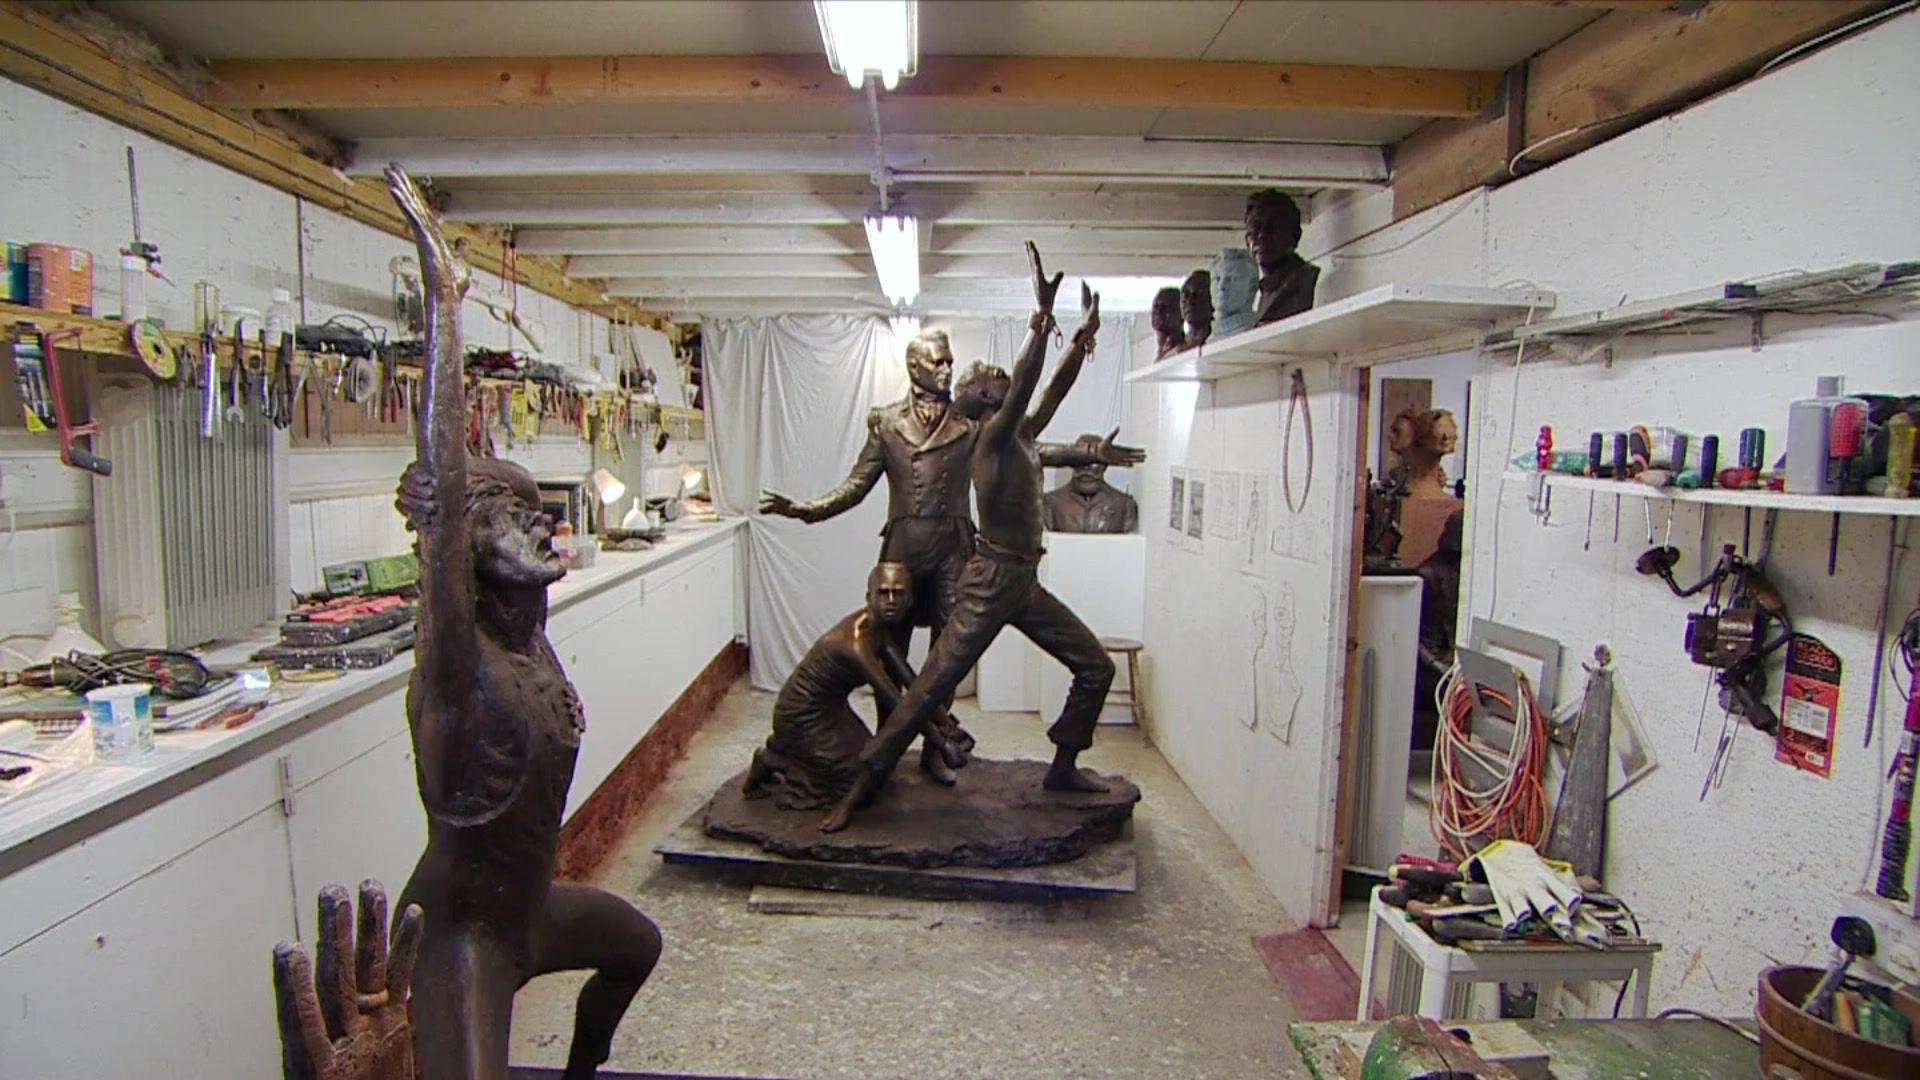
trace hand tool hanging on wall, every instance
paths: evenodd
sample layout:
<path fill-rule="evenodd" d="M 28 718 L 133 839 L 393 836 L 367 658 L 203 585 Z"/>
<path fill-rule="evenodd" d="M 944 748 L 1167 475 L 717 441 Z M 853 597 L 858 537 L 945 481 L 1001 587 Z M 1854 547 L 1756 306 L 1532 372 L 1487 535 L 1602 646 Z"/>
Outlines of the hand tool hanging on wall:
<path fill-rule="evenodd" d="M 220 433 L 220 382 L 215 331 L 210 328 L 202 331 L 199 384 L 203 394 L 201 422 L 201 435 L 206 438 L 218 438 Z"/>
<path fill-rule="evenodd" d="M 1618 483 L 1628 479 L 1629 449 L 1628 435 L 1623 432 L 1617 432 L 1612 435 L 1612 457 L 1611 476 Z M 1619 540 L 1620 522 L 1622 505 L 1621 496 L 1616 490 L 1613 532 L 1613 540 L 1616 544 Z"/>
<path fill-rule="evenodd" d="M 1661 578 L 1677 597 L 1688 598 L 1710 589 L 1709 598 L 1703 611 L 1688 616 L 1684 644 L 1693 663 L 1718 669 L 1721 703 L 1731 713 L 1745 718 L 1759 730 L 1771 734 L 1778 728 L 1778 717 L 1765 701 L 1766 659 L 1792 637 L 1792 625 L 1779 590 L 1766 577 L 1759 561 L 1748 561 L 1727 544 L 1717 565 L 1695 584 L 1682 589 L 1672 574 L 1681 554 L 1673 547 L 1654 547 L 1642 554 L 1635 565 L 1638 573 Z"/>
<path fill-rule="evenodd" d="M 243 320 L 236 318 L 232 338 L 232 358 L 227 377 L 225 420 L 231 423 L 243 422 L 245 418 L 243 403 L 247 392 L 244 345 Z"/>
<path fill-rule="evenodd" d="M 1283 495 L 1290 511 L 1298 515 L 1304 510 L 1311 487 L 1314 465 L 1314 436 L 1309 397 L 1303 372 L 1298 366 L 1291 370 L 1291 380 L 1282 446 L 1282 464 L 1281 475 Z M 1301 418 L 1304 434 L 1305 456 L 1305 477 L 1296 502 L 1292 484 L 1291 470 L 1293 438 L 1296 414 Z"/>
<path fill-rule="evenodd" d="M 1834 408 L 1830 420 L 1828 456 L 1828 482 L 1833 492 L 1838 495 L 1850 494 L 1852 460 L 1861 451 L 1861 437 L 1866 415 L 1862 406 L 1853 402 L 1845 402 Z M 1841 512 L 1837 510 L 1832 514 L 1827 572 L 1830 577 L 1836 572 L 1838 538 L 1841 524 Z"/>
<path fill-rule="evenodd" d="M 55 421 L 47 388 L 45 360 L 36 330 L 31 324 L 16 324 L 11 344 L 11 357 L 15 365 L 17 389 L 22 400 L 24 425 L 28 431 L 41 432 L 54 427 Z"/>
<path fill-rule="evenodd" d="M 1904 717 L 1902 743 L 1893 767 L 1894 787 L 1882 838 L 1880 867 L 1875 888 L 1876 895 L 1895 901 L 1904 901 L 1910 898 L 1906 882 L 1911 843 L 1911 813 L 1917 773 L 1920 769 L 1920 693 L 1912 693 L 1911 681 Z M 1896 646 L 1903 666 L 1912 680 L 1920 653 L 1920 608 L 1916 608 L 1904 621 Z"/>
<path fill-rule="evenodd" d="M 77 445 L 78 438 L 89 438 L 100 431 L 100 424 L 90 421 L 76 424 L 69 418 L 56 351 L 57 341 L 66 338 L 78 339 L 82 332 L 79 326 L 40 333 L 40 343 L 44 365 L 50 381 L 52 401 L 58 431 L 60 460 L 68 466 L 91 472 L 103 477 L 111 474 L 113 464 L 105 458 L 94 455 L 89 448 Z"/>

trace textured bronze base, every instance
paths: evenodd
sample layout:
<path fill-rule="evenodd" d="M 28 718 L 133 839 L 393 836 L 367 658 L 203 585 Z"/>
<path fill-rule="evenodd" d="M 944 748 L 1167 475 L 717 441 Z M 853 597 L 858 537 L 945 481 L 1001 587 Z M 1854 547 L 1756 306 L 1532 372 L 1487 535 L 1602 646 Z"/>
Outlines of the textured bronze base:
<path fill-rule="evenodd" d="M 821 811 L 783 811 L 773 799 L 744 799 L 739 775 L 724 783 L 704 811 L 703 827 L 707 835 L 756 843 L 767 851 L 793 858 L 832 863 L 865 863 L 917 868 L 956 866 L 1003 868 L 1065 863 L 1120 835 L 1141 796 L 1138 787 L 1120 777 L 1100 777 L 1111 789 L 1104 793 L 1054 792 L 1040 787 L 1048 765 L 1037 761 L 999 761 L 976 759 L 960 772 L 958 785 L 948 789 L 929 780 L 912 760 L 903 763 L 872 805 L 860 812 L 846 830 L 830 834 L 820 832 Z"/>

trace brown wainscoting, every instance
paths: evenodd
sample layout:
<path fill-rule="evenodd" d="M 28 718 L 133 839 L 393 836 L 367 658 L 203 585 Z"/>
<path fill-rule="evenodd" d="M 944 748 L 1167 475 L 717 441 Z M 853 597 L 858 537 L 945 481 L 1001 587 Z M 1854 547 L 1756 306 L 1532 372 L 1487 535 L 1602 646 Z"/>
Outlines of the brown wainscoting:
<path fill-rule="evenodd" d="M 593 875 L 617 847 L 624 834 L 676 764 L 684 757 L 695 733 L 706 723 L 724 693 L 748 671 L 748 649 L 738 641 L 726 645 L 638 742 L 561 828 L 556 875 L 561 880 L 584 881 Z"/>

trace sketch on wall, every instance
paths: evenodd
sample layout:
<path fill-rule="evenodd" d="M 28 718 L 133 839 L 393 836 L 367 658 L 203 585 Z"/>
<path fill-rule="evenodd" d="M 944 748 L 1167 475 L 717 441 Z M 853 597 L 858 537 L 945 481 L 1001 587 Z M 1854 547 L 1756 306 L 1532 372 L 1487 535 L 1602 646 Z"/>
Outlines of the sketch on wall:
<path fill-rule="evenodd" d="M 1294 722 L 1303 692 L 1303 687 L 1296 671 L 1293 646 L 1296 617 L 1296 597 L 1290 584 L 1281 582 L 1272 611 L 1274 632 L 1270 640 L 1274 663 L 1272 673 L 1273 698 L 1267 716 L 1267 732 L 1282 743 L 1290 745 Z"/>
<path fill-rule="evenodd" d="M 1228 540 L 1237 540 L 1239 535 L 1240 488 L 1240 472 L 1226 470 L 1216 470 L 1211 473 L 1209 494 L 1213 505 L 1208 524 L 1210 534 Z"/>
<path fill-rule="evenodd" d="M 1169 479 L 1170 502 L 1168 524 L 1170 538 L 1176 543 L 1185 531 L 1186 493 L 1186 471 L 1178 466 L 1169 468 Z"/>
<path fill-rule="evenodd" d="M 1199 470 L 1193 470 L 1188 477 L 1187 496 L 1186 546 L 1191 550 L 1199 551 L 1204 547 L 1205 525 L 1207 510 L 1208 483 L 1203 472 Z"/>
<path fill-rule="evenodd" d="M 1269 506 L 1268 550 L 1271 554 L 1298 561 L 1316 561 L 1328 553 L 1315 550 L 1317 531 L 1312 515 L 1292 510 L 1275 494 Z M 1281 480 L 1278 472 L 1267 476 L 1267 490 L 1270 495 L 1281 490 Z M 1272 501 L 1278 501 L 1280 505 L 1271 505 Z"/>
<path fill-rule="evenodd" d="M 1249 729 L 1258 728 L 1263 712 L 1262 701 L 1267 697 L 1267 673 L 1273 662 L 1270 646 L 1269 612 L 1266 593 L 1256 585 L 1248 590 L 1248 610 L 1242 624 L 1248 640 L 1242 654 L 1249 657 L 1249 668 L 1243 691 L 1237 696 L 1236 710 L 1242 723 Z"/>
<path fill-rule="evenodd" d="M 1241 573 L 1260 578 L 1264 572 L 1263 559 L 1267 542 L 1267 479 L 1262 473 L 1250 472 L 1242 475 L 1240 489 L 1240 521 Z"/>

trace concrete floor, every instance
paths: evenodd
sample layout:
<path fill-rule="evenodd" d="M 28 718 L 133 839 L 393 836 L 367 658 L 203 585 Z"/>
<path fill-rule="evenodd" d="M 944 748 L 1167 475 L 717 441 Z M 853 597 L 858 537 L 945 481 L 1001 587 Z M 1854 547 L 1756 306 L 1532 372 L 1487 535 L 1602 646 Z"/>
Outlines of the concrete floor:
<path fill-rule="evenodd" d="M 1100 771 L 1124 773 L 1144 790 L 1135 820 L 1139 891 L 1131 896 L 1044 909 L 983 903 L 873 902 L 872 917 L 762 914 L 748 910 L 748 887 L 712 881 L 693 868 L 664 865 L 650 849 L 744 764 L 766 733 L 773 695 L 740 685 L 731 692 L 596 883 L 630 898 L 662 927 L 666 954 L 617 1033 L 612 1067 L 718 1075 L 813 1077 L 1130 1076 L 1259 1077 L 1304 1075 L 1284 1030 L 1296 1013 L 1249 945 L 1250 937 L 1295 926 L 1216 825 L 1137 728 L 1104 726 L 1082 762 Z M 532 982 L 515 1000 L 514 1061 L 532 1064 L 563 1063 L 580 975 L 555 975 Z M 955 710 L 989 757 L 1045 757 L 1051 753 L 1038 720 L 1029 714 L 982 714 L 964 699 Z"/>

